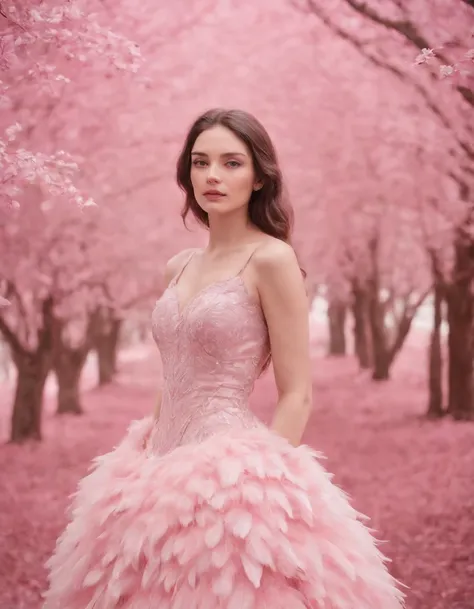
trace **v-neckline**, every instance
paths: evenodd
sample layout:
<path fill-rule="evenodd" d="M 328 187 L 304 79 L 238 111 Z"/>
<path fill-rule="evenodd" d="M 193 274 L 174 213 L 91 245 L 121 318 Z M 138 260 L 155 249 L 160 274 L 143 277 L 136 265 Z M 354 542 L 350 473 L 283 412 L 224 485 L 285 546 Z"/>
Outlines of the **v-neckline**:
<path fill-rule="evenodd" d="M 189 299 L 184 304 L 180 302 L 178 287 L 178 281 L 174 281 L 169 287 L 174 294 L 174 296 L 176 303 L 179 317 L 181 318 L 186 314 L 188 310 L 198 298 L 213 287 L 231 282 L 237 280 L 240 284 L 244 286 L 246 293 L 248 293 L 247 289 L 240 274 L 214 281 L 201 288 Z"/>
<path fill-rule="evenodd" d="M 231 276 L 223 279 L 214 281 L 198 290 L 194 295 L 183 304 L 180 299 L 179 294 L 178 285 L 181 279 L 183 273 L 195 254 L 197 250 L 193 251 L 180 271 L 173 279 L 168 288 L 173 291 L 179 318 L 183 318 L 187 312 L 200 297 L 212 288 L 220 285 L 224 285 L 233 281 L 237 281 L 239 285 L 243 288 L 250 301 L 251 296 L 243 279 L 242 274 L 258 247 L 257 245 L 253 250 L 237 274 Z M 260 306 L 253 297 L 252 299 L 252 303 L 258 306 Z"/>

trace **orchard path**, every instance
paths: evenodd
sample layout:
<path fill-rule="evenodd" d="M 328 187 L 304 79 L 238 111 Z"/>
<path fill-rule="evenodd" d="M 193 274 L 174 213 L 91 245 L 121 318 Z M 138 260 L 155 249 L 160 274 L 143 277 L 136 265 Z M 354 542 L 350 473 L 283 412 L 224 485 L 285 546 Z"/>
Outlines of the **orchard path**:
<path fill-rule="evenodd" d="M 474 425 L 445 421 L 434 423 L 421 419 L 426 402 L 424 373 L 425 353 L 421 348 L 408 347 L 397 364 L 392 381 L 374 386 L 365 374 L 359 373 L 352 358 L 331 360 L 322 357 L 315 343 L 314 378 L 314 410 L 304 441 L 327 455 L 326 467 L 336 475 L 334 480 L 350 494 L 356 507 L 369 516 L 378 538 L 391 541 L 383 544 L 383 550 L 392 560 L 391 568 L 394 575 L 409 586 L 407 609 L 474 609 Z M 48 398 L 44 427 L 44 442 L 20 447 L 2 444 L 0 448 L 0 529 L 3 538 L 0 544 L 0 609 L 39 609 L 41 592 L 45 585 L 44 563 L 52 550 L 55 539 L 65 524 L 65 508 L 79 478 L 86 473 L 91 458 L 110 449 L 122 436 L 131 420 L 146 415 L 153 406 L 159 372 L 156 355 L 152 346 L 141 351 L 140 356 L 123 362 L 116 383 L 104 389 L 85 388 L 84 401 L 87 416 L 58 419 L 52 415 L 52 401 Z M 251 406 L 267 422 L 276 399 L 271 372 L 257 383 Z M 1 409 L 5 415 L 7 392 L 3 392 Z"/>

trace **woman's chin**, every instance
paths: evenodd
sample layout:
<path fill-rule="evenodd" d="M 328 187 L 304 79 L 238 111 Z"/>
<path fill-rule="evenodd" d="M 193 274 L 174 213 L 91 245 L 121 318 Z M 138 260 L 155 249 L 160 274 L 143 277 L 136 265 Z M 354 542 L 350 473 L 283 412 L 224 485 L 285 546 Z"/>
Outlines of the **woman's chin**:
<path fill-rule="evenodd" d="M 202 205 L 202 208 L 209 214 L 217 214 L 228 213 L 234 211 L 234 206 L 233 206 L 227 202 L 222 201 L 218 201 L 214 202 L 207 201 L 205 205 Z"/>
<path fill-rule="evenodd" d="M 247 205 L 245 204 L 239 204 L 233 203 L 229 200 L 211 201 L 205 200 L 207 201 L 198 201 L 199 204 L 203 211 L 207 213 L 210 216 L 227 216 L 230 214 L 239 214 L 243 212 L 246 213 Z"/>

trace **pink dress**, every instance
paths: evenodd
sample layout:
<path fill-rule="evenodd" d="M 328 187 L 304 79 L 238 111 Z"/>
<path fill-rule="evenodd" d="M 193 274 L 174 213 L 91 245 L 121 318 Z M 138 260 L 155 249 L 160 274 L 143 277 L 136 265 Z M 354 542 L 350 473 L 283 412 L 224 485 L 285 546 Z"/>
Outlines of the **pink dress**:
<path fill-rule="evenodd" d="M 319 455 L 304 445 L 296 448 L 261 424 L 248 408 L 249 395 L 269 353 L 269 339 L 262 311 L 246 290 L 241 273 L 226 280 L 212 283 L 181 308 L 175 287 L 181 272 L 157 302 L 152 315 L 153 335 L 163 357 L 164 385 L 159 423 L 149 418 L 133 423 L 123 441 L 112 451 L 96 459 L 93 471 L 81 481 L 71 509 L 71 519 L 49 561 L 50 585 L 43 609 L 383 609 L 400 609 L 403 596 L 387 569 L 372 536 L 343 493 L 319 463 Z"/>

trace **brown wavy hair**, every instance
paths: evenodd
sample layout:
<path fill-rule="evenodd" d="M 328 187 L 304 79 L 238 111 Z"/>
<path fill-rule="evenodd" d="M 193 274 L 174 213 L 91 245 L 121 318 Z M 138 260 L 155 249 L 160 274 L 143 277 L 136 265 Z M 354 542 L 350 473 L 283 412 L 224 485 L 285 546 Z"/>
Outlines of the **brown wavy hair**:
<path fill-rule="evenodd" d="M 260 122 L 251 114 L 242 110 L 216 108 L 207 111 L 195 120 L 188 133 L 177 163 L 177 183 L 187 196 L 181 213 L 185 227 L 187 217 L 190 211 L 197 221 L 203 225 L 209 227 L 208 215 L 198 204 L 195 198 L 191 180 L 191 152 L 196 140 L 201 133 L 215 126 L 223 126 L 233 132 L 247 147 L 250 151 L 257 180 L 263 184 L 262 188 L 252 193 L 249 203 L 248 212 L 250 221 L 263 232 L 290 244 L 293 221 L 293 211 L 287 200 L 276 152 L 269 135 Z"/>

